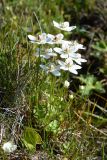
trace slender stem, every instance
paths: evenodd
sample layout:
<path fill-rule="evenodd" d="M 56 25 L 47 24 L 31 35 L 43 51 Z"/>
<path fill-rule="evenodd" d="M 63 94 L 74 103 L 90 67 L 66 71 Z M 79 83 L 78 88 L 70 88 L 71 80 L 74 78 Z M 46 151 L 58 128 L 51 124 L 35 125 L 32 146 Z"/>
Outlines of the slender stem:
<path fill-rule="evenodd" d="M 36 81 L 36 85 L 37 99 L 37 104 L 39 107 L 39 103 L 40 93 L 40 75 L 39 77 L 40 69 L 40 64 L 41 60 L 40 56 L 41 52 L 41 47 L 40 45 L 39 52 L 39 56 L 37 62 L 37 70 Z"/>
<path fill-rule="evenodd" d="M 5 1 L 3 0 L 1 0 L 1 2 L 3 9 L 4 14 L 5 12 Z"/>
<path fill-rule="evenodd" d="M 35 12 L 33 12 L 34 15 L 38 23 L 41 33 L 42 33 L 42 30 L 40 22 Z"/>

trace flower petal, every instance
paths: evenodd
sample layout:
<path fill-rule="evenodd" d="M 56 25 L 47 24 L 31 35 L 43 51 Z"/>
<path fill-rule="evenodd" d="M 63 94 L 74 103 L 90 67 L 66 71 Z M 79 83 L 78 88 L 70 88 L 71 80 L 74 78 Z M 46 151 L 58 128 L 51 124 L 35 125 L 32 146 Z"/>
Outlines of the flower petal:
<path fill-rule="evenodd" d="M 66 31 L 68 31 L 68 32 L 73 30 L 77 27 L 75 26 L 70 26 L 72 27 L 68 27 L 67 26 Z"/>
<path fill-rule="evenodd" d="M 71 68 L 69 68 L 69 71 L 72 73 L 77 74 L 79 73 L 75 70 L 77 69 Z"/>
<path fill-rule="evenodd" d="M 31 41 L 36 41 L 36 37 L 31 35 L 28 35 L 28 37 L 30 40 Z"/>
<path fill-rule="evenodd" d="M 61 69 L 65 71 L 69 70 L 68 67 L 67 67 L 63 65 L 64 66 L 60 66 L 60 70 Z"/>
<path fill-rule="evenodd" d="M 46 71 L 48 69 L 45 65 L 41 64 L 40 67 L 44 70 Z"/>
<path fill-rule="evenodd" d="M 61 54 L 60 57 L 63 58 L 68 58 L 70 56 L 67 54 Z"/>
<path fill-rule="evenodd" d="M 54 51 L 60 54 L 62 53 L 62 49 L 57 47 L 56 47 L 52 49 L 54 50 Z"/>
<path fill-rule="evenodd" d="M 61 73 L 57 70 L 55 70 L 51 72 L 54 76 L 61 76 Z"/>

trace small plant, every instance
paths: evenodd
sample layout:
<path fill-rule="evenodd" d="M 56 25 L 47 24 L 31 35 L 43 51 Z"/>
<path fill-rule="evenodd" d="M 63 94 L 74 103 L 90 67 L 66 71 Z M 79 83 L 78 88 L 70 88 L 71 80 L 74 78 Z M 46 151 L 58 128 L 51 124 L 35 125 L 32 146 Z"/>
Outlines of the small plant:
<path fill-rule="evenodd" d="M 92 47 L 94 50 L 95 51 L 91 53 L 92 55 L 100 59 L 102 59 L 102 57 L 106 54 L 107 50 L 107 43 L 103 40 L 101 40 L 92 45 Z"/>
<path fill-rule="evenodd" d="M 104 93 L 105 92 L 104 85 L 100 82 L 102 81 L 98 81 L 96 77 L 93 75 L 89 75 L 91 74 L 87 75 L 84 76 L 82 75 L 79 77 L 78 77 L 80 81 L 81 81 L 83 85 L 80 85 L 80 93 L 85 96 L 88 96 L 92 94 L 94 90 L 95 91 L 100 92 L 100 93 Z"/>
<path fill-rule="evenodd" d="M 86 60 L 82 58 L 81 54 L 80 54 L 76 52 L 80 49 L 85 49 L 81 43 L 80 45 L 77 41 L 72 41 L 64 40 L 64 35 L 61 33 L 55 35 L 43 33 L 41 28 L 41 34 L 37 34 L 36 36 L 30 35 L 28 35 L 29 41 L 35 45 L 36 45 L 36 52 L 37 53 L 33 54 L 36 58 L 36 87 L 36 93 L 35 97 L 36 101 L 33 111 L 34 115 L 35 118 L 39 120 L 39 125 L 44 125 L 44 128 L 46 132 L 51 132 L 54 134 L 58 134 L 61 130 L 60 124 L 63 118 L 61 118 L 59 122 L 59 120 L 57 120 L 57 116 L 61 117 L 60 113 L 63 112 L 64 107 L 66 103 L 65 101 L 63 105 L 61 105 L 62 101 L 64 101 L 63 96 L 65 96 L 66 92 L 70 85 L 70 81 L 69 81 L 65 79 L 69 79 L 69 73 L 78 74 L 78 69 L 81 69 L 81 66 L 82 62 L 86 62 Z M 71 26 L 70 27 L 69 22 L 58 23 L 55 21 L 53 21 L 53 24 L 56 28 L 69 32 L 76 28 L 76 26 Z M 61 84 L 63 80 L 63 91 L 59 86 L 61 85 L 57 85 L 56 81 L 57 81 Z M 46 79 L 43 79 L 43 83 L 41 79 L 45 74 Z M 61 80 L 57 78 L 55 80 L 55 77 L 62 77 L 62 79 Z M 26 147 L 29 148 L 28 145 L 25 144 Z M 58 98 L 58 93 L 60 94 Z M 46 86 L 44 87 L 41 86 Z"/>
<path fill-rule="evenodd" d="M 8 2 L 4 2 L 4 6 L 0 5 L 0 15 L 1 13 L 0 24 L 1 33 L 0 40 L 0 122 L 0 159 L 52 159 L 99 159 L 100 151 L 103 159 L 106 158 L 106 141 L 107 137 L 105 125 L 107 121 L 106 116 L 107 111 L 105 101 L 101 104 L 103 100 L 99 103 L 100 96 L 98 92 L 102 93 L 106 88 L 106 50 L 106 40 L 101 39 L 97 43 L 96 38 L 93 39 L 95 34 L 99 34 L 100 25 L 98 25 L 98 31 L 90 25 L 90 16 L 94 13 L 88 11 L 94 9 L 94 0 L 92 2 L 88 0 L 75 0 L 75 2 L 58 0 L 52 1 L 19 0 L 19 2 L 10 0 Z M 103 81 L 95 67 L 95 71 L 99 75 L 98 79 L 92 75 L 94 71 L 91 69 L 91 74 L 85 75 L 77 75 L 81 68 L 82 64 L 86 61 L 81 54 L 85 50 L 87 58 L 90 58 L 86 66 L 85 70 L 90 72 L 87 67 L 93 65 L 96 59 L 95 56 L 102 63 L 102 68 L 96 65 L 100 69 L 104 69 L 103 75 L 105 79 Z M 75 94 L 76 82 L 75 77 L 78 78 L 81 83 L 80 90 L 79 88 Z M 78 39 L 81 44 L 75 41 L 72 41 L 72 32 L 76 27 L 76 31 L 73 36 L 73 39 Z M 71 26 L 69 22 L 64 22 L 64 19 L 79 25 L 77 26 Z M 87 46 L 88 51 L 84 49 L 83 43 Z M 79 24 L 85 28 L 80 30 Z M 71 77 L 72 75 L 75 83 L 72 83 Z M 55 20 L 51 25 L 50 23 L 54 18 Z M 40 22 L 37 17 L 36 14 L 40 17 Z M 66 36 L 69 36 L 70 41 L 69 42 Z M 93 97 L 93 92 L 95 92 L 95 97 Z M 93 57 L 88 56 L 92 53 Z M 27 38 L 28 38 L 31 42 L 30 44 Z M 93 40 L 95 40 L 95 44 L 93 44 Z M 95 23 L 97 21 L 95 17 Z M 104 30 L 106 30 L 105 25 Z"/>
<path fill-rule="evenodd" d="M 92 55 L 100 60 L 102 65 L 99 69 L 101 73 L 105 74 L 106 76 L 107 70 L 107 42 L 104 40 L 99 40 L 101 41 L 97 41 L 94 45 L 93 43 L 92 48 L 95 50 L 90 54 Z"/>

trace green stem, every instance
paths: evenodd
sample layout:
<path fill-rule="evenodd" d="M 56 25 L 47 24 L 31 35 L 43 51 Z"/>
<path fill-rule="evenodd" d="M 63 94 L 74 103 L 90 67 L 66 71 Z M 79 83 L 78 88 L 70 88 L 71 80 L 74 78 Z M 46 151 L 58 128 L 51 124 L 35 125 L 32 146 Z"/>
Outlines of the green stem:
<path fill-rule="evenodd" d="M 40 80 L 41 82 L 40 77 L 40 66 L 41 60 L 40 56 L 41 52 L 41 47 L 40 45 L 39 52 L 39 56 L 37 60 L 37 70 L 36 83 L 36 91 L 37 95 L 36 93 L 37 97 L 37 106 L 39 106 L 39 102 L 40 94 Z"/>

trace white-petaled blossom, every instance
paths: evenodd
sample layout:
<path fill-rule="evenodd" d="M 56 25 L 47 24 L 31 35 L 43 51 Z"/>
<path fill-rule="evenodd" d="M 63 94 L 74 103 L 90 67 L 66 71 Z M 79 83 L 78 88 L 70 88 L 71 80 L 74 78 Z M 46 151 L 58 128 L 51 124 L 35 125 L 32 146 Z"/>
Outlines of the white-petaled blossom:
<path fill-rule="evenodd" d="M 60 64 L 60 69 L 71 72 L 71 73 L 78 74 L 77 69 L 81 69 L 81 66 L 77 65 L 73 63 L 72 58 L 68 58 L 64 61 L 66 62 L 64 62 L 60 60 L 58 60 L 59 66 Z"/>
<path fill-rule="evenodd" d="M 46 64 L 39 64 L 42 69 L 48 74 L 49 73 L 53 74 L 55 76 L 61 76 L 61 70 L 68 71 L 74 74 L 78 74 L 77 70 L 82 68 L 81 67 L 82 62 L 86 62 L 86 60 L 82 58 L 81 54 L 80 54 L 76 52 L 80 49 L 85 49 L 83 45 L 75 41 L 70 41 L 64 40 L 64 35 L 60 33 L 55 35 L 43 33 L 35 36 L 31 35 L 28 35 L 29 40 L 33 43 L 42 45 L 42 47 L 41 48 L 37 48 L 36 52 L 34 55 L 37 57 L 41 57 L 40 63 L 41 62 Z M 76 28 L 76 26 L 70 26 L 69 22 L 58 23 L 55 21 L 53 21 L 54 26 L 62 30 L 69 31 L 70 31 Z M 63 84 L 67 87 L 69 87 L 69 82 L 65 81 L 65 84 Z M 47 46 L 45 45 L 43 46 L 42 44 L 47 44 Z M 55 45 L 52 47 L 50 47 L 50 45 Z M 54 46 L 57 44 L 58 44 L 58 46 Z M 49 63 L 48 61 L 49 58 Z M 45 59 L 47 60 L 44 60 Z M 60 60 L 57 60 L 58 59 Z"/>
<path fill-rule="evenodd" d="M 62 48 L 55 47 L 54 50 L 55 52 L 59 53 L 61 58 L 67 58 L 72 57 L 72 53 L 74 53 L 78 51 L 78 49 L 84 49 L 83 45 L 80 44 L 76 42 L 74 43 L 69 43 L 66 42 L 62 43 Z"/>
<path fill-rule="evenodd" d="M 77 64 L 82 65 L 80 64 L 88 61 L 84 59 L 80 56 L 82 55 L 78 53 L 72 53 L 70 57 L 71 57 L 73 61 L 75 61 Z"/>
<path fill-rule="evenodd" d="M 9 142 L 4 143 L 2 147 L 2 148 L 4 151 L 5 152 L 10 153 L 14 152 L 17 148 L 17 144 L 16 146 L 12 141 L 7 141 Z"/>
<path fill-rule="evenodd" d="M 64 40 L 63 41 L 64 35 L 60 33 L 56 35 L 48 34 L 48 38 L 51 39 L 50 44 L 62 44 Z"/>
<path fill-rule="evenodd" d="M 64 86 L 66 88 L 68 88 L 70 86 L 70 82 L 66 80 L 65 79 Z"/>
<path fill-rule="evenodd" d="M 41 55 L 40 52 L 40 48 L 37 48 L 36 53 L 34 54 L 36 57 L 40 57 L 39 56 L 45 59 L 49 59 L 49 58 L 57 56 L 57 54 L 53 52 L 52 48 L 48 49 L 45 49 Z"/>
<path fill-rule="evenodd" d="M 52 41 L 50 37 L 47 37 L 49 36 L 45 33 L 42 33 L 42 34 L 35 36 L 37 37 L 30 35 L 28 35 L 28 37 L 32 44 L 33 43 L 42 44 L 51 43 L 51 41 Z"/>
<path fill-rule="evenodd" d="M 58 65 L 53 64 L 55 63 L 51 63 L 47 66 L 42 64 L 39 66 L 47 73 L 51 73 L 55 76 L 61 76 L 60 70 L 60 66 Z"/>
<path fill-rule="evenodd" d="M 75 26 L 71 26 L 68 24 L 70 23 L 66 21 L 66 22 L 59 23 L 55 21 L 53 21 L 54 26 L 62 30 L 70 32 L 69 31 L 76 29 L 75 28 L 77 27 Z"/>

